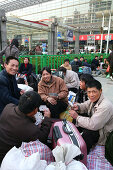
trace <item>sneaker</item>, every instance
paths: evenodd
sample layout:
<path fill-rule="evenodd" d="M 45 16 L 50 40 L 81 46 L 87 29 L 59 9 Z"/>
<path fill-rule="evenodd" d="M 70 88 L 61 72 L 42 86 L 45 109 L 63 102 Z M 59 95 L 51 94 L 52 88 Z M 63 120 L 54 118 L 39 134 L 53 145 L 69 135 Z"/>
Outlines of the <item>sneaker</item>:
<path fill-rule="evenodd" d="M 110 79 L 113 80 L 113 77 L 111 76 L 110 75 Z"/>
<path fill-rule="evenodd" d="M 110 77 L 109 73 L 106 77 L 106 78 L 110 78 Z"/>

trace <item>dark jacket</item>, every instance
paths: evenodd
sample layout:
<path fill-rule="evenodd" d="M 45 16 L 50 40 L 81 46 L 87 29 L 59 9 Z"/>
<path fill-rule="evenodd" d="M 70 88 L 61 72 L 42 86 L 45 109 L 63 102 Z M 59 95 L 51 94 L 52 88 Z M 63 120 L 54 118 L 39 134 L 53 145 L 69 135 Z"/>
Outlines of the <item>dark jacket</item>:
<path fill-rule="evenodd" d="M 18 100 L 20 96 L 20 90 L 17 86 L 17 82 L 16 81 L 15 76 L 9 75 L 6 71 L 5 69 L 1 71 L 0 74 L 0 115 L 2 111 L 7 104 L 12 103 L 16 104 L 16 105 L 18 104 Z"/>
<path fill-rule="evenodd" d="M 99 65 L 99 60 L 93 59 L 91 63 L 91 65 L 95 65 L 96 69 Z"/>
<path fill-rule="evenodd" d="M 71 66 L 75 65 L 79 65 L 79 61 L 72 60 L 70 63 Z"/>
<path fill-rule="evenodd" d="M 5 155 L 13 146 L 20 147 L 22 143 L 23 142 L 27 142 L 34 141 L 37 139 L 44 143 L 46 142 L 48 135 L 50 131 L 51 123 L 51 119 L 46 117 L 43 121 L 40 128 L 34 124 L 34 121 L 26 115 L 20 111 L 16 105 L 12 104 L 8 104 L 4 109 L 0 118 L 0 162 L 1 162 Z"/>
<path fill-rule="evenodd" d="M 3 64 L 3 58 L 2 58 L 4 54 L 6 59 L 7 57 L 12 56 L 13 56 L 17 58 L 19 57 L 19 50 L 14 44 L 10 50 L 10 46 L 5 47 L 0 53 L 0 58 L 1 62 L 0 63 Z"/>
<path fill-rule="evenodd" d="M 83 63 L 81 60 L 78 60 L 78 64 L 80 68 L 81 67 Z"/>
<path fill-rule="evenodd" d="M 18 73 L 23 74 L 27 74 L 27 76 L 31 75 L 32 69 L 32 64 L 30 64 L 28 63 L 26 68 L 24 63 L 23 62 L 20 66 Z"/>
<path fill-rule="evenodd" d="M 108 59 L 110 66 L 112 66 L 113 68 L 113 51 L 112 51 L 109 56 Z"/>
<path fill-rule="evenodd" d="M 90 67 L 92 66 L 87 62 L 83 62 L 83 66 Z"/>
<path fill-rule="evenodd" d="M 87 92 L 84 91 L 79 88 L 78 92 L 77 92 L 75 101 L 79 103 L 83 103 L 88 100 Z"/>

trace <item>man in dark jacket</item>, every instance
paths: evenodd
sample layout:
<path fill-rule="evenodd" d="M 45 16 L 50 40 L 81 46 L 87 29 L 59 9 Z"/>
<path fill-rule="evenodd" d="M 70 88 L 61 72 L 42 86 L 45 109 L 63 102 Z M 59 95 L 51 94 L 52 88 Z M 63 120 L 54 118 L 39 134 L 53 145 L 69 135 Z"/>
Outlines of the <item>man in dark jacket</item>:
<path fill-rule="evenodd" d="M 5 62 L 4 65 L 5 69 L 0 72 L 0 115 L 2 111 L 7 104 L 12 103 L 16 104 L 16 105 L 18 104 L 18 100 L 20 96 L 20 95 L 24 93 L 24 91 L 19 89 L 17 86 L 17 82 L 16 81 L 15 76 L 18 70 L 19 63 L 18 59 L 12 56 L 8 56 L 10 57 L 7 57 Z"/>
<path fill-rule="evenodd" d="M 94 56 L 96 57 L 92 60 L 91 65 L 91 67 L 92 71 L 96 71 L 96 69 L 99 65 L 99 63 L 98 56 Z"/>
<path fill-rule="evenodd" d="M 88 74 L 82 74 L 80 77 L 80 87 L 76 95 L 76 97 L 75 101 L 79 103 L 82 103 L 88 100 L 88 98 L 86 88 L 86 84 L 94 79 L 92 75 Z"/>
<path fill-rule="evenodd" d="M 14 104 L 8 104 L 4 109 L 0 118 L 0 162 L 1 164 L 2 160 L 7 152 L 13 147 L 16 146 L 17 148 L 21 146 L 22 142 L 27 142 L 34 141 L 38 139 L 45 144 L 50 130 L 51 124 L 50 113 L 49 109 L 44 111 L 44 117 L 45 117 L 40 127 L 36 125 L 35 124 L 35 120 L 34 116 L 37 112 L 41 102 L 41 99 L 38 93 L 33 91 L 29 91 L 29 92 L 24 93 L 20 98 L 18 106 L 17 106 Z"/>

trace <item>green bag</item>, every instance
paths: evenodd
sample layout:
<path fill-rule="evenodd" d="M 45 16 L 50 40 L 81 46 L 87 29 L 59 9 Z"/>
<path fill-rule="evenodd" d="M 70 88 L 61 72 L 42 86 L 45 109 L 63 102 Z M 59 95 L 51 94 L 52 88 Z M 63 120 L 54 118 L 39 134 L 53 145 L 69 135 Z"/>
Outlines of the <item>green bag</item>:
<path fill-rule="evenodd" d="M 113 167 L 113 131 L 112 131 L 107 138 L 105 145 L 105 157 L 111 164 Z"/>

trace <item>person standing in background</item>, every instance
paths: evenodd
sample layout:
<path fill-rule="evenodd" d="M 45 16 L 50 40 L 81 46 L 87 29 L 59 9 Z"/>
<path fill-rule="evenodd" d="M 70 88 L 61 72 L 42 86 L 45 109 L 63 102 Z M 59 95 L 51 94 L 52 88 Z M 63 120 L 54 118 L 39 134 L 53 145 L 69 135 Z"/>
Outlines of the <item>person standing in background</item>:
<path fill-rule="evenodd" d="M 3 55 L 5 55 L 5 59 L 10 56 L 12 56 L 18 58 L 19 56 L 19 49 L 18 48 L 19 44 L 17 39 L 13 39 L 10 45 L 5 47 L 0 53 L 0 64 L 4 65 L 3 64 Z"/>

